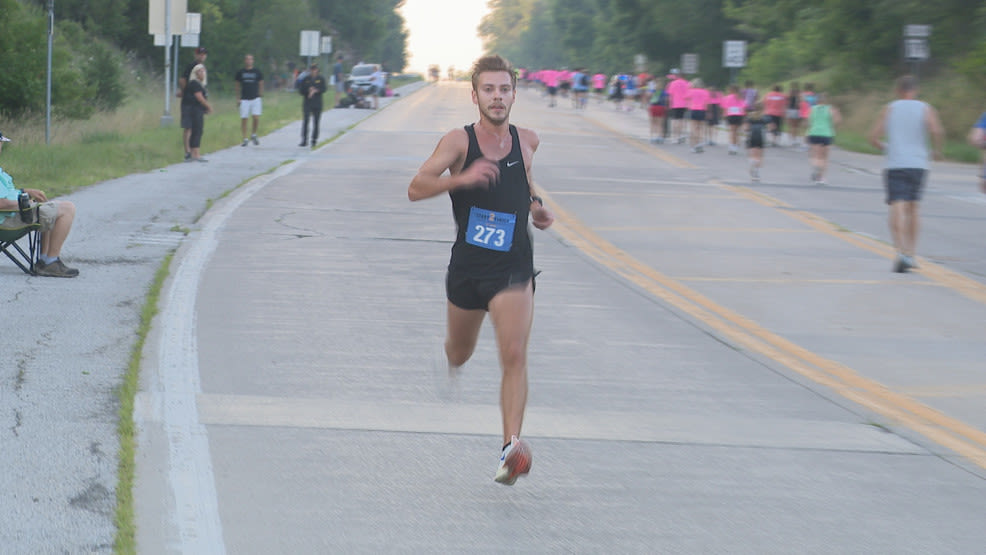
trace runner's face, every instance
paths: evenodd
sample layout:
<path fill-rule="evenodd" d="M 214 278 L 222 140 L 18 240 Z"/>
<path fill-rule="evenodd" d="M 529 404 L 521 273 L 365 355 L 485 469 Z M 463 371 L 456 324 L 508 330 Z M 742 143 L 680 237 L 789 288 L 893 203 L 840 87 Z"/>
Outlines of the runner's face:
<path fill-rule="evenodd" d="M 479 75 L 477 89 L 472 92 L 473 101 L 479 108 L 482 115 L 491 122 L 498 125 L 505 123 L 509 117 L 510 110 L 515 99 L 515 93 L 510 74 L 504 71 L 484 72 Z"/>

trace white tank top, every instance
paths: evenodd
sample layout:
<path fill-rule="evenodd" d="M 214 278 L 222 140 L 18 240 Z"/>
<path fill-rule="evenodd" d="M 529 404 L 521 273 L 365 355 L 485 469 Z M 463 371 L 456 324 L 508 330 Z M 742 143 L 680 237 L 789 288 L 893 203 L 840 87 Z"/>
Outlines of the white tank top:
<path fill-rule="evenodd" d="M 913 168 L 929 170 L 929 159 L 928 136 L 925 120 L 925 111 L 928 107 L 923 101 L 902 99 L 891 102 L 887 111 L 886 125 L 887 144 L 886 149 L 886 168 L 893 169 Z"/>

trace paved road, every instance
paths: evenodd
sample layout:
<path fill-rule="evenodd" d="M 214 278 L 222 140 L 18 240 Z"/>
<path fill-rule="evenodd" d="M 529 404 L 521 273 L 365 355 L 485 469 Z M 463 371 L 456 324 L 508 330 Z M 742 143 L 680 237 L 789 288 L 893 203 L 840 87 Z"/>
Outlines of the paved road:
<path fill-rule="evenodd" d="M 743 181 L 743 163 L 717 148 L 699 158 L 680 148 L 655 149 L 640 141 L 641 117 L 604 111 L 548 110 L 534 93 L 525 93 L 513 119 L 537 128 L 543 140 L 534 171 L 560 218 L 551 233 L 537 233 L 538 307 L 531 351 L 531 400 L 525 431 L 535 450 L 534 472 L 512 489 L 492 483 L 499 437 L 496 358 L 487 329 L 458 398 L 448 401 L 435 386 L 433 372 L 444 325 L 442 279 L 452 232 L 447 200 L 409 204 L 404 196 L 408 180 L 445 130 L 476 118 L 463 85 L 430 88 L 376 115 L 312 157 L 240 192 L 207 216 L 199 237 L 182 247 L 157 350 L 164 361 L 148 385 L 140 417 L 148 448 L 142 483 L 142 545 L 147 552 L 314 553 L 347 552 L 816 552 L 975 552 L 985 538 L 981 398 L 983 285 L 969 277 L 981 262 L 973 251 L 949 267 L 924 258 L 920 274 L 892 275 L 889 248 L 878 240 L 883 220 L 876 159 L 838 155 L 830 189 L 805 186 L 803 153 L 769 152 L 777 177 L 755 188 Z M 968 238 L 982 233 L 981 204 L 949 197 L 972 187 L 971 168 L 950 167 L 932 189 L 953 227 L 930 222 L 928 232 Z"/>
<path fill-rule="evenodd" d="M 986 319 L 981 238 L 986 226 L 971 167 L 939 163 L 932 172 L 920 273 L 892 275 L 876 158 L 836 152 L 829 188 L 808 186 L 805 154 L 771 148 L 762 185 L 746 183 L 744 163 L 717 147 L 695 156 L 682 147 L 651 148 L 643 117 L 593 105 L 584 115 L 567 108 L 548 109 L 535 93 L 523 92 L 513 120 L 536 129 L 543 140 L 535 165 L 536 180 L 560 218 L 550 232 L 535 234 L 536 265 L 541 269 L 531 353 L 531 398 L 524 432 L 534 447 L 535 470 L 511 489 L 492 483 L 499 433 L 497 363 L 488 328 L 456 399 L 440 394 L 433 373 L 444 325 L 442 278 L 453 229 L 446 199 L 408 204 L 405 185 L 445 130 L 476 119 L 467 88 L 442 84 L 396 102 L 315 153 L 297 156 L 294 128 L 273 134 L 257 149 L 232 149 L 215 157 L 223 172 L 210 172 L 188 207 L 174 208 L 174 178 L 133 194 L 134 181 L 98 186 L 76 196 L 90 212 L 114 198 L 125 204 L 109 214 L 135 214 L 109 242 L 93 229 L 73 236 L 85 278 L 117 261 L 100 279 L 76 280 L 54 292 L 103 312 L 78 312 L 45 340 L 53 360 L 90 360 L 81 377 L 96 393 L 51 395 L 40 377 L 43 346 L 33 346 L 24 379 L 12 378 L 14 406 L 34 424 L 4 427 L 4 462 L 26 469 L 20 458 L 6 459 L 8 439 L 30 454 L 27 437 L 57 454 L 65 480 L 45 503 L 15 503 L 16 534 L 2 533 L 24 552 L 57 529 L 57 552 L 104 551 L 111 535 L 113 387 L 121 366 L 94 371 L 100 360 L 125 360 L 138 304 L 161 255 L 180 242 L 145 361 L 137 418 L 141 431 L 138 496 L 141 553 L 531 552 L 790 553 L 971 553 L 983 544 L 984 481 L 983 328 Z M 78 433 L 79 414 L 67 410 L 49 423 L 31 402 L 72 407 L 102 397 L 88 430 Z M 217 203 L 197 222 L 203 198 L 216 198 L 244 178 L 275 168 Z M 89 477 L 101 506 L 70 503 Z M 333 128 L 346 129 L 354 111 L 332 111 L 324 116 Z M 77 358 L 63 347 L 74 332 L 107 340 L 80 339 Z M 48 483 L 24 469 L 24 492 Z M 49 511 L 65 525 L 47 527 L 37 519 Z M 43 280 L 23 278 L 24 287 L 54 289 Z M 177 224 L 191 228 L 187 240 L 169 229 Z M 180 180 L 198 176 L 179 164 Z"/>

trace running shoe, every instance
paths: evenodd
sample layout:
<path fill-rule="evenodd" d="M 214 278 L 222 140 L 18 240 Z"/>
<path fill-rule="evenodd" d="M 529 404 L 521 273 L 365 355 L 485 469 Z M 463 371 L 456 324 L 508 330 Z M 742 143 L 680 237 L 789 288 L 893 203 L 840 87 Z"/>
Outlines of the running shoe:
<path fill-rule="evenodd" d="M 499 464 L 494 480 L 499 483 L 506 485 L 514 485 L 518 477 L 528 474 L 530 470 L 532 461 L 532 456 L 531 451 L 527 443 L 521 440 L 516 436 L 512 436 L 510 444 L 503 449 L 500 457 Z"/>
<path fill-rule="evenodd" d="M 248 146 L 249 142 L 248 139 L 244 138 L 242 141 L 241 146 L 244 147 Z"/>
<path fill-rule="evenodd" d="M 433 360 L 433 371 L 435 388 L 437 396 L 443 401 L 450 402 L 457 402 L 461 401 L 462 391 L 460 376 L 462 367 L 450 365 L 443 343 L 439 339 L 438 346 L 434 351 Z"/>
<path fill-rule="evenodd" d="M 904 260 L 904 255 L 898 254 L 895 260 L 893 268 L 893 272 L 898 273 L 903 273 L 907 271 L 907 266 Z"/>
<path fill-rule="evenodd" d="M 751 170 L 751 176 L 753 181 L 755 182 L 759 182 L 760 180 L 760 176 L 759 167 L 754 166 Z"/>
<path fill-rule="evenodd" d="M 914 269 L 918 269 L 918 265 L 913 257 L 908 255 L 904 255 L 903 258 L 904 263 L 906 266 L 906 270 Z"/>
<path fill-rule="evenodd" d="M 820 181 L 820 172 L 818 168 L 817 167 L 813 167 L 812 169 L 811 176 L 810 180 L 816 184 Z"/>
<path fill-rule="evenodd" d="M 254 145 L 258 145 L 259 147 L 259 142 L 258 138 L 256 134 L 251 135 L 251 139 Z"/>

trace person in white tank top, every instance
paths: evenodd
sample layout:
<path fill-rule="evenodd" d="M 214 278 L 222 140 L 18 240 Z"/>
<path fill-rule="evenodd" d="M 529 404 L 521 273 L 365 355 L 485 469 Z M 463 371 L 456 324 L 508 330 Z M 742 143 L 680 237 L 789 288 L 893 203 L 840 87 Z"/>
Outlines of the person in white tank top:
<path fill-rule="evenodd" d="M 904 272 L 917 267 L 914 256 L 919 225 L 918 209 L 932 156 L 937 160 L 942 159 L 942 148 L 944 140 L 944 131 L 936 110 L 928 104 L 916 99 L 918 92 L 916 79 L 908 75 L 898 79 L 896 85 L 897 99 L 885 107 L 870 133 L 868 142 L 886 153 L 885 186 L 889 208 L 889 225 L 897 255 L 893 270 L 897 272 Z M 928 142 L 930 136 L 935 149 L 929 153 Z"/>

